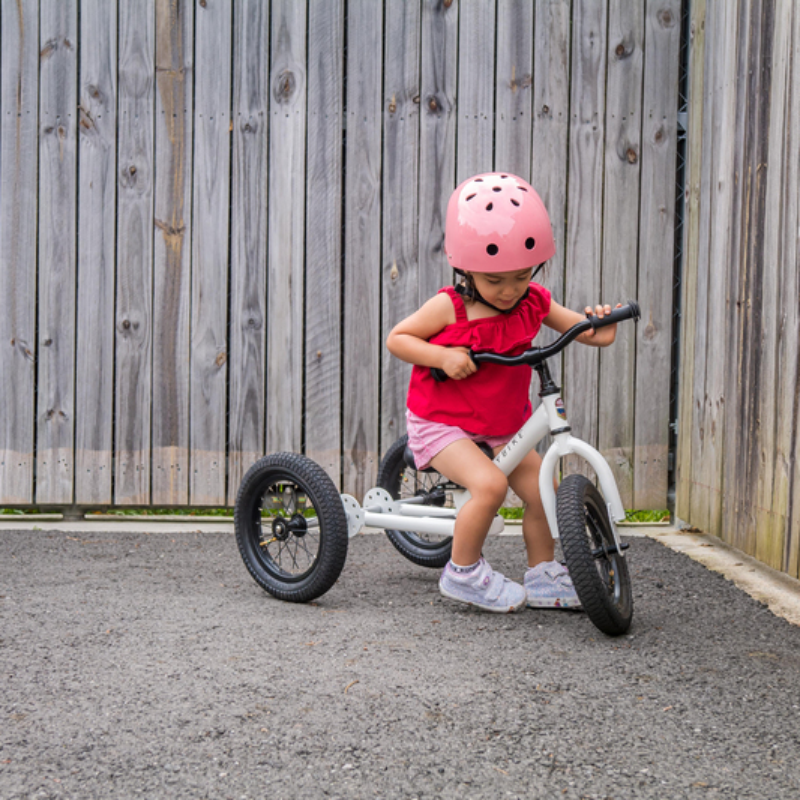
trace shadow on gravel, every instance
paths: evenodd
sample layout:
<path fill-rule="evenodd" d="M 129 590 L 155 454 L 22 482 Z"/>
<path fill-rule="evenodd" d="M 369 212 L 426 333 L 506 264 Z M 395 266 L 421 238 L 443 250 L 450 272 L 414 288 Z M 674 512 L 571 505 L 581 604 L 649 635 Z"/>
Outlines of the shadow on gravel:
<path fill-rule="evenodd" d="M 716 574 L 650 540 L 634 539 L 628 552 L 635 598 L 634 622 L 628 636 L 607 639 L 581 613 L 528 610 L 508 617 L 482 614 L 439 598 L 435 573 L 406 562 L 382 535 L 352 539 L 346 569 L 332 590 L 313 605 L 290 605 L 271 599 L 249 578 L 230 534 L 1 533 L 0 545 L 0 798 L 17 798 L 538 798 L 798 798 L 799 792 L 800 632 Z M 516 537 L 491 538 L 485 552 L 493 566 L 520 581 L 523 545 Z"/>

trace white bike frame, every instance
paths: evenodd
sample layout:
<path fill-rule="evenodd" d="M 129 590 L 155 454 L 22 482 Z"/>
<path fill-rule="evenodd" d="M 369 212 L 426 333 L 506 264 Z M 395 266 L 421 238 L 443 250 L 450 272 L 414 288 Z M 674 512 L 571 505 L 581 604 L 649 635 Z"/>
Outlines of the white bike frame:
<path fill-rule="evenodd" d="M 506 476 L 510 475 L 528 453 L 550 432 L 553 441 L 543 459 L 539 476 L 539 490 L 552 538 L 559 538 L 556 510 L 556 494 L 554 483 L 558 461 L 562 457 L 574 454 L 586 459 L 597 475 L 601 490 L 607 505 L 615 542 L 620 555 L 624 555 L 615 523 L 625 518 L 625 512 L 613 474 L 607 462 L 597 450 L 585 442 L 572 436 L 563 401 L 557 391 L 543 395 L 541 403 L 530 418 L 495 458 L 494 462 Z M 470 497 L 466 489 L 454 492 L 455 509 L 420 505 L 421 497 L 395 501 L 384 489 L 375 488 L 366 494 L 363 508 L 350 495 L 341 495 L 348 519 L 350 536 L 355 535 L 363 526 L 453 536 L 456 515 Z M 503 528 L 503 519 L 497 516 L 488 533 L 499 533 Z"/>

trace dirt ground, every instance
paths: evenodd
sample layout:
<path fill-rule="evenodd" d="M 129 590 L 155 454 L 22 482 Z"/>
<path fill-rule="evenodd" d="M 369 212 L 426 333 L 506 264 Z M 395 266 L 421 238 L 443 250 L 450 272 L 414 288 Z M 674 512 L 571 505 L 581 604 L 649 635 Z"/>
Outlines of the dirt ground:
<path fill-rule="evenodd" d="M 329 593 L 310 605 L 283 604 L 267 595 L 248 577 L 231 534 L 195 533 L 0 531 L 0 798 L 394 798 L 753 798 L 774 800 L 800 797 L 800 631 L 716 573 L 650 539 L 634 538 L 628 551 L 635 596 L 634 623 L 628 635 L 614 640 L 599 633 L 582 613 L 529 610 L 510 616 L 488 615 L 458 606 L 438 596 L 435 573 L 406 562 L 380 534 L 353 538 L 343 575 Z M 485 553 L 495 567 L 520 580 L 522 545 L 518 537 L 491 538 Z"/>

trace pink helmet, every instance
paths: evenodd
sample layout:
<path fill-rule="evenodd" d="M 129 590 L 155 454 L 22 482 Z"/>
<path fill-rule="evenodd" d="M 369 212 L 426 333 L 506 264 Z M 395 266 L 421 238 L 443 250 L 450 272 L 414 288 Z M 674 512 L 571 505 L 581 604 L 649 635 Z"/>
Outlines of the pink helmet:
<path fill-rule="evenodd" d="M 485 173 L 466 180 L 451 195 L 447 210 L 444 248 L 451 267 L 462 272 L 491 273 L 517 271 L 542 264 L 555 254 L 555 245 L 549 215 L 540 197 L 527 182 L 516 176 L 506 173 Z"/>

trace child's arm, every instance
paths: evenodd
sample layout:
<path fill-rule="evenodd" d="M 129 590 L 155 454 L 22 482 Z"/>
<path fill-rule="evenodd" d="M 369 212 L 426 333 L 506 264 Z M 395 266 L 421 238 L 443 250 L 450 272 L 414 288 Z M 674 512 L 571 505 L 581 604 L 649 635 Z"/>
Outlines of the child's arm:
<path fill-rule="evenodd" d="M 596 315 L 599 319 L 612 312 L 610 305 L 597 305 L 594 309 L 590 306 L 585 307 L 585 316 L 560 305 L 552 301 L 550 311 L 543 323 L 561 334 L 579 322 L 585 320 L 587 315 Z M 597 330 L 589 330 L 577 337 L 577 341 L 590 345 L 600 347 L 606 347 L 614 342 L 616 334 L 616 323 Z M 621 303 L 616 306 L 621 308 Z"/>
<path fill-rule="evenodd" d="M 417 311 L 396 325 L 389 334 L 386 341 L 386 346 L 393 355 L 405 362 L 421 366 L 441 368 L 450 378 L 458 380 L 466 378 L 478 369 L 469 355 L 468 347 L 448 347 L 432 344 L 428 340 L 446 326 L 455 322 L 455 314 L 450 297 L 446 294 L 438 294 L 429 300 Z"/>

